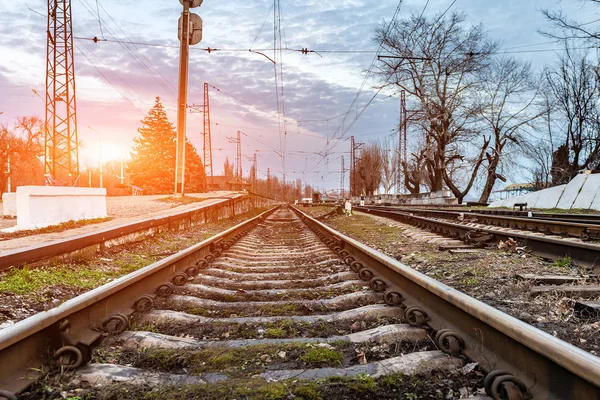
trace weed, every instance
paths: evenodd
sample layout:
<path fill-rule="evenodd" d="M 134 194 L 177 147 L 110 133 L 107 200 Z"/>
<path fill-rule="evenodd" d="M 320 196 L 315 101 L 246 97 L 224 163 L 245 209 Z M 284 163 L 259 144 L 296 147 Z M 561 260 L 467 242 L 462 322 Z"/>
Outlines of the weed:
<path fill-rule="evenodd" d="M 551 265 L 554 267 L 563 270 L 568 270 L 572 267 L 574 266 L 574 265 L 570 256 L 571 255 L 565 255 L 565 256 L 554 261 L 555 262 Z"/>
<path fill-rule="evenodd" d="M 265 334 L 266 338 L 284 338 L 287 336 L 287 332 L 282 328 L 267 328 Z"/>
<path fill-rule="evenodd" d="M 328 345 L 326 346 L 318 346 L 310 349 L 300 356 L 300 360 L 312 367 L 316 367 L 329 366 L 333 365 L 335 366 L 339 366 L 343 364 L 343 354 L 339 351 L 332 348 L 332 347 Z"/>
<path fill-rule="evenodd" d="M 475 277 L 465 277 L 459 282 L 462 284 L 468 286 L 473 286 L 478 284 L 479 282 L 477 278 Z"/>

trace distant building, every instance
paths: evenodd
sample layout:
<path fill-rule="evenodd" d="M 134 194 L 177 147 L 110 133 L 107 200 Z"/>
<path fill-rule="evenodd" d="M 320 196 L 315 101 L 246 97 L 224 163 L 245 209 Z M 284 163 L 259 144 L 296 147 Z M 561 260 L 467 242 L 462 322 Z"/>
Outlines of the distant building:
<path fill-rule="evenodd" d="M 514 184 L 510 184 L 506 186 L 503 190 L 495 191 L 494 192 L 499 199 L 503 199 L 511 197 L 514 197 L 530 193 L 536 191 L 536 183 L 516 183 Z"/>
<path fill-rule="evenodd" d="M 212 191 L 226 190 L 229 191 L 234 190 L 247 189 L 251 187 L 251 185 L 249 182 L 245 181 L 242 182 L 242 188 L 236 187 L 235 177 L 221 176 L 213 176 L 212 181 L 214 182 L 210 184 L 211 177 L 207 177 L 207 181 L 209 184 L 209 190 Z"/>

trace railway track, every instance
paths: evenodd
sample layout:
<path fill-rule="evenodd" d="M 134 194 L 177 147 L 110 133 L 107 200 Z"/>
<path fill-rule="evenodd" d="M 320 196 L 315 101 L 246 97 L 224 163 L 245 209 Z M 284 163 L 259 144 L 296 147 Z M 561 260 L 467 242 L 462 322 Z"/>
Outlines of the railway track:
<path fill-rule="evenodd" d="M 93 398 L 141 398 L 145 392 L 156 391 L 166 398 L 267 398 L 354 398 L 348 390 L 365 390 L 374 397 L 379 389 L 389 397 L 392 387 L 402 399 L 419 383 L 418 396 L 431 391 L 431 398 L 477 397 L 477 386 L 484 386 L 489 396 L 498 399 L 600 399 L 600 359 L 448 287 L 337 232 L 293 208 L 280 207 L 141 270 L 85 294 L 43 314 L 27 319 L 0 332 L 0 397 L 11 398 L 49 398 L 59 392 L 89 395 Z"/>
<path fill-rule="evenodd" d="M 517 241 L 519 246 L 526 246 L 534 254 L 551 259 L 557 259 L 568 256 L 579 265 L 591 268 L 596 274 L 600 273 L 600 243 L 596 242 L 600 235 L 600 225 L 590 224 L 583 222 L 568 222 L 561 220 L 481 214 L 473 212 L 469 213 L 452 211 L 425 209 L 374 207 L 355 207 L 356 210 L 393 219 L 430 230 L 451 237 L 458 237 L 464 240 L 480 243 L 493 241 L 497 244 L 499 240 L 505 241 L 512 238 Z"/>

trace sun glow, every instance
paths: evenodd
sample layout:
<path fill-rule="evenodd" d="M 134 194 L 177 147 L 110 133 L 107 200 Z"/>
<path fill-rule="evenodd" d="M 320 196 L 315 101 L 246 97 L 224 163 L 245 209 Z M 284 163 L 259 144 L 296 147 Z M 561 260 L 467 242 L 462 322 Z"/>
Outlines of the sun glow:
<path fill-rule="evenodd" d="M 128 157 L 128 153 L 123 145 L 112 142 L 102 142 L 100 143 L 94 143 L 93 145 L 89 145 L 82 149 L 80 155 L 84 165 L 92 167 L 97 166 L 101 163 L 113 162 L 114 161 L 119 161 Z"/>

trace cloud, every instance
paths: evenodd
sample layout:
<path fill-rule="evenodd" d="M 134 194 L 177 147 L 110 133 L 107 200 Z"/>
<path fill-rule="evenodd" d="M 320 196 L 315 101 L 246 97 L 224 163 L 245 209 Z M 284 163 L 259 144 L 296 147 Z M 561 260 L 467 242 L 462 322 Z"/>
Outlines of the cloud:
<path fill-rule="evenodd" d="M 334 153 L 325 161 L 316 153 L 327 147 L 335 151 L 349 151 L 348 141 L 330 141 L 334 132 L 355 135 L 360 142 L 387 138 L 398 122 L 398 99 L 382 93 L 349 130 L 350 125 L 373 94 L 374 78 L 368 81 L 356 107 L 350 112 L 342 125 L 343 118 L 331 118 L 347 111 L 364 79 L 364 71 L 371 65 L 374 53 L 322 53 L 323 59 L 314 53 L 283 52 L 285 106 L 287 135 L 280 133 L 277 112 L 273 63 L 246 49 L 272 49 L 273 32 L 270 0 L 241 1 L 235 0 L 225 2 L 205 0 L 202 7 L 192 10 L 204 20 L 203 41 L 191 51 L 188 103 L 203 104 L 203 82 L 208 82 L 224 92 L 210 91 L 213 140 L 215 150 L 215 170 L 219 171 L 226 154 L 233 154 L 234 147 L 226 139 L 239 129 L 247 133 L 243 140 L 249 155 L 255 150 L 260 150 L 260 171 L 263 176 L 266 167 L 281 171 L 281 160 L 271 149 L 278 149 L 284 137 L 289 154 L 287 168 L 290 177 L 304 177 L 303 173 L 318 165 L 307 177 L 320 184 L 337 187 L 340 175 L 332 174 L 321 182 L 319 174 L 339 169 L 341 153 Z M 100 8 L 101 24 L 92 0 L 73 0 L 73 29 L 76 40 L 75 60 L 78 90 L 79 133 L 87 143 L 94 144 L 100 131 L 109 140 L 131 143 L 144 113 L 153 105 L 155 96 L 160 96 L 168 110 L 170 121 L 175 121 L 177 99 L 178 54 L 177 23 L 181 10 L 177 1 L 151 0 L 142 3 L 125 0 L 99 2 L 110 15 Z M 285 45 L 292 49 L 308 48 L 312 50 L 376 50 L 377 46 L 372 40 L 374 28 L 392 17 L 398 3 L 394 0 L 371 1 L 365 0 L 306 0 L 282 2 L 282 33 Z M 0 89 L 2 93 L 0 122 L 6 122 L 18 115 L 41 114 L 45 108 L 42 101 L 30 92 L 33 87 L 43 96 L 45 79 L 46 19 L 28 10 L 23 2 L 0 0 Z M 474 0 L 463 0 L 455 5 L 466 11 L 470 22 L 482 22 L 494 39 L 503 39 L 504 48 L 545 41 L 536 31 L 549 27 L 538 10 L 557 7 L 555 0 L 538 0 L 531 2 L 508 0 L 498 4 Z M 202 114 L 191 114 L 189 118 L 188 135 L 198 149 L 202 148 Z M 553 53 L 518 54 L 531 60 L 537 69 L 554 58 Z M 424 1 L 404 1 L 400 17 L 422 12 Z M 584 19 L 591 11 L 561 2 L 561 7 L 575 18 Z M 443 11 L 451 2 L 447 0 L 431 0 L 425 15 Z M 28 0 L 29 6 L 45 15 L 47 6 L 45 0 Z M 242 50 L 207 53 L 198 49 L 205 47 Z M 142 46 L 126 42 L 150 43 L 176 47 Z M 87 39 L 95 37 L 108 38 L 108 42 L 93 43 Z M 251 107 L 222 93 L 228 93 L 255 106 Z M 273 58 L 273 50 L 264 52 Z"/>

